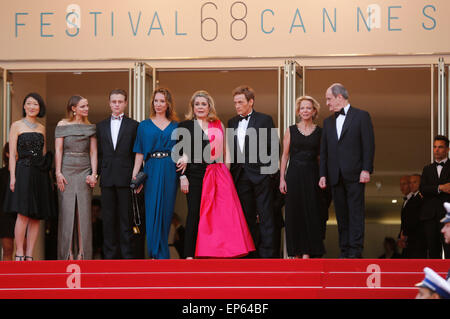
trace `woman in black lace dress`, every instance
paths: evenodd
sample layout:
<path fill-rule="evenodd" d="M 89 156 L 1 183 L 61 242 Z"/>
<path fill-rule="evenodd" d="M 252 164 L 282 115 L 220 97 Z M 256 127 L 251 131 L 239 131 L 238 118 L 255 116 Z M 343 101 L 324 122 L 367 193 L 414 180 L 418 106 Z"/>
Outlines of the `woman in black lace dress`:
<path fill-rule="evenodd" d="M 318 186 L 319 176 L 318 158 L 320 153 L 320 144 L 322 129 L 315 124 L 313 120 L 317 117 L 320 106 L 314 98 L 308 96 L 304 96 L 297 99 L 296 106 L 297 123 L 289 127 L 284 135 L 283 148 L 280 170 L 280 192 L 286 194 L 285 221 L 287 251 L 289 258 L 305 258 L 323 256 L 324 250 L 322 229 L 323 217 L 323 210 L 320 191 Z M 289 158 L 289 166 L 286 173 L 286 169 Z"/>
<path fill-rule="evenodd" d="M 15 261 L 33 260 L 33 252 L 39 231 L 40 220 L 52 217 L 54 213 L 54 209 L 49 171 L 52 159 L 46 156 L 45 127 L 36 120 L 45 115 L 45 105 L 41 96 L 36 93 L 30 93 L 25 98 L 23 104 L 23 118 L 15 122 L 11 125 L 9 137 L 10 154 L 9 161 L 10 179 L 4 205 L 4 212 L 17 214 L 15 229 L 16 254 Z M 26 238 L 26 252 L 25 248 L 25 236 Z"/>

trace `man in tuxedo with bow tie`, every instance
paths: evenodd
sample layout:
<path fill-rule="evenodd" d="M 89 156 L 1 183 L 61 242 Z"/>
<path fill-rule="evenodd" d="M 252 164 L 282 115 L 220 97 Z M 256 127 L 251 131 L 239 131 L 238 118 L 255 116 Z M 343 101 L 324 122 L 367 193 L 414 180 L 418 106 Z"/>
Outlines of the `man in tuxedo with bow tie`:
<path fill-rule="evenodd" d="M 331 187 L 338 226 L 340 253 L 340 258 L 361 258 L 364 240 L 365 214 L 365 200 L 364 196 L 365 186 L 370 180 L 370 175 L 373 171 L 373 166 L 375 147 L 373 126 L 369 113 L 351 106 L 348 101 L 349 97 L 346 88 L 341 84 L 335 83 L 326 90 L 326 102 L 329 109 L 335 113 L 324 120 L 320 156 L 320 174 L 319 185 L 323 190 L 329 183 Z"/>
<path fill-rule="evenodd" d="M 103 230 L 104 239 L 103 246 L 104 259 L 131 259 L 136 258 L 132 241 L 132 227 L 130 185 L 135 156 L 133 149 L 137 128 L 139 123 L 124 114 L 127 104 L 127 93 L 120 89 L 114 89 L 109 96 L 109 104 L 112 112 L 111 116 L 97 124 L 98 156 L 98 163 L 100 178 Z"/>
<path fill-rule="evenodd" d="M 421 258 L 426 258 L 426 256 L 423 233 L 421 227 L 420 217 L 423 201 L 423 196 L 419 190 L 421 178 L 420 174 L 414 174 L 409 177 L 409 182 L 410 192 L 402 210 L 402 222 L 401 227 L 403 235 L 406 237 L 407 249 L 405 258 L 410 258 L 414 259 Z"/>
<path fill-rule="evenodd" d="M 428 258 L 434 258 L 438 259 L 442 258 L 442 249 L 444 249 L 445 257 L 450 259 L 450 245 L 445 243 L 443 236 L 440 232 L 441 228 L 440 220 L 445 216 L 446 211 L 443 205 L 446 202 L 450 202 L 450 162 L 448 158 L 449 146 L 449 140 L 446 136 L 438 135 L 434 138 L 433 147 L 433 152 L 434 162 L 424 167 L 421 178 L 420 191 L 424 197 L 424 202 L 421 210 L 420 217 L 422 228 L 425 238 L 426 247 L 428 254 Z"/>
<path fill-rule="evenodd" d="M 406 215 L 405 214 L 405 207 L 408 201 L 411 197 L 413 193 L 410 190 L 410 185 L 409 181 L 410 177 L 409 175 L 405 175 L 400 178 L 400 190 L 403 196 L 403 201 L 401 211 L 401 224 L 400 231 L 398 235 L 398 246 L 402 248 L 402 258 L 406 258 L 407 256 L 407 239 L 404 233 L 405 219 Z"/>
<path fill-rule="evenodd" d="M 278 166 L 278 151 L 279 143 L 277 134 L 273 134 L 274 124 L 270 116 L 254 110 L 255 93 L 252 88 L 245 86 L 240 86 L 233 91 L 233 97 L 237 115 L 228 121 L 227 139 L 231 153 L 231 165 L 230 169 L 248 226 L 256 248 L 256 253 L 252 253 L 247 257 L 275 258 L 279 249 L 275 247 L 275 230 L 273 188 L 271 182 L 271 174 L 276 173 Z"/>

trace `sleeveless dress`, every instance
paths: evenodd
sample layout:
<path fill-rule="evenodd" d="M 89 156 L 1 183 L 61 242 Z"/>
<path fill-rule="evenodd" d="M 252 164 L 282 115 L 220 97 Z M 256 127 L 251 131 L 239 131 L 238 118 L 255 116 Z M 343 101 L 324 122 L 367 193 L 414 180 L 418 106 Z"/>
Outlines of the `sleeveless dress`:
<path fill-rule="evenodd" d="M 317 126 L 315 130 L 308 136 L 302 135 L 295 124 L 290 127 L 290 153 L 289 166 L 286 175 L 287 193 L 285 198 L 286 202 L 285 211 L 285 226 L 287 251 L 289 256 L 308 254 L 312 257 L 316 256 L 320 256 L 324 254 L 324 250 L 322 228 L 322 213 L 320 189 L 318 185 L 319 175 L 318 157 L 320 153 L 320 144 L 322 129 Z"/>
<path fill-rule="evenodd" d="M 147 243 L 148 253 L 150 258 L 163 259 L 170 259 L 168 239 L 174 208 L 177 190 L 177 180 L 176 167 L 170 155 L 173 147 L 176 141 L 171 139 L 172 133 L 177 127 L 177 122 L 171 122 L 163 131 L 158 127 L 149 119 L 140 122 L 133 151 L 133 152 L 144 154 L 144 171 L 148 176 L 144 185 L 145 211 L 145 216 Z M 158 158 L 152 158 L 148 155 L 158 151 L 170 153 L 168 157 Z"/>
<path fill-rule="evenodd" d="M 255 251 L 255 247 L 247 225 L 236 189 L 231 175 L 225 164 L 220 162 L 214 162 L 207 166 L 203 181 L 198 232 L 195 255 L 197 257 L 210 257 L 229 258 L 245 256 L 251 251 Z M 209 122 L 208 129 L 208 138 L 210 142 L 211 158 L 213 161 L 222 158 L 223 142 L 223 131 L 220 121 Z"/>
<path fill-rule="evenodd" d="M 43 134 L 36 132 L 26 132 L 19 135 L 17 141 L 17 149 L 18 159 L 16 163 L 16 181 L 14 193 L 7 187 L 4 205 L 4 212 L 11 213 L 17 213 L 33 219 L 47 220 L 53 217 L 56 213 L 52 188 L 49 173 L 51 165 L 51 159 L 47 156 L 43 156 L 44 138 Z"/>
<path fill-rule="evenodd" d="M 9 171 L 7 166 L 0 168 L 0 198 L 1 202 L 0 207 L 0 238 L 14 238 L 14 231 L 17 215 L 18 214 L 12 213 L 8 213 L 4 212 L 4 203 L 7 192 L 9 188 L 9 180 L 10 176 Z"/>
<path fill-rule="evenodd" d="M 80 226 L 81 235 L 84 255 L 83 259 L 92 259 L 92 226 L 91 209 L 92 189 L 86 182 L 86 177 L 92 173 L 90 158 L 90 137 L 96 134 L 96 124 L 73 124 L 67 125 L 57 126 L 55 130 L 55 138 L 64 138 L 61 172 L 68 183 L 62 193 L 58 188 L 59 200 L 58 239 L 58 259 L 63 260 L 68 260 L 71 249 L 71 244 L 77 247 L 78 243 L 77 234 L 77 227 Z M 78 219 L 77 221 L 75 213 L 76 209 L 78 210 Z M 74 256 L 78 254 L 76 251 L 72 251 Z"/>

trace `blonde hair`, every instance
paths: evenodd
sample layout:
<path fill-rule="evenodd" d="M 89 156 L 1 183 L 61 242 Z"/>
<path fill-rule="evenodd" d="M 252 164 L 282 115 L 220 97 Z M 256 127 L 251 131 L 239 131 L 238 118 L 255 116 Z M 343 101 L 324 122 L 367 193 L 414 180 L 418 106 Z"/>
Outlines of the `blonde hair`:
<path fill-rule="evenodd" d="M 199 97 L 203 97 L 207 100 L 209 107 L 209 112 L 206 120 L 209 122 L 213 122 L 214 121 L 219 120 L 215 107 L 215 103 L 213 99 L 209 93 L 207 91 L 203 90 L 199 90 L 194 93 L 191 98 L 189 104 L 190 107 L 188 113 L 186 114 L 186 118 L 187 120 L 191 120 L 195 118 L 194 109 L 194 105 L 195 99 Z"/>
<path fill-rule="evenodd" d="M 153 92 L 151 99 L 150 116 L 151 117 L 155 116 L 156 114 L 154 107 L 154 101 L 156 94 L 160 93 L 160 94 L 164 95 L 166 104 L 167 106 L 166 113 L 165 115 L 168 120 L 173 121 L 178 121 L 178 117 L 177 116 L 174 108 L 174 104 L 172 96 L 170 92 L 167 88 L 156 88 Z"/>
<path fill-rule="evenodd" d="M 295 103 L 296 106 L 295 111 L 296 123 L 300 122 L 301 120 L 300 116 L 298 115 L 300 108 L 301 102 L 306 100 L 311 102 L 313 107 L 316 111 L 312 118 L 313 122 L 316 119 L 320 110 L 320 105 L 313 97 L 309 96 L 300 96 L 302 97 L 298 97 Z"/>
<path fill-rule="evenodd" d="M 74 95 L 69 98 L 66 109 L 66 120 L 69 122 L 73 121 L 75 119 L 75 115 L 73 110 L 72 107 L 74 106 L 76 107 L 81 100 L 86 98 L 79 95 Z M 90 123 L 87 118 L 88 117 L 83 117 L 83 122 L 86 124 L 90 124 Z"/>

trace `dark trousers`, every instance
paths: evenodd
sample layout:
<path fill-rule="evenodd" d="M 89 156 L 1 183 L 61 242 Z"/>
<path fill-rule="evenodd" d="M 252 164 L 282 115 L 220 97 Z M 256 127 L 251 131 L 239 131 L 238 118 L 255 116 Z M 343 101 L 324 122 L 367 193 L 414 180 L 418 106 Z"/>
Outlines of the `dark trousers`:
<path fill-rule="evenodd" d="M 425 244 L 424 236 L 422 234 L 420 230 L 419 229 L 416 233 L 408 234 L 407 243 L 407 247 L 405 256 L 406 258 L 415 259 L 420 259 L 427 258 L 427 252 Z"/>
<path fill-rule="evenodd" d="M 361 258 L 364 241 L 365 217 L 365 197 L 364 199 L 365 184 L 357 182 L 346 182 L 341 177 L 339 181 L 336 185 L 332 186 L 332 193 L 335 209 L 338 226 L 339 240 L 339 245 L 341 252 L 340 258 Z"/>
<path fill-rule="evenodd" d="M 259 183 L 253 184 L 243 169 L 236 183 L 236 188 L 248 226 L 257 250 L 257 256 L 251 253 L 248 257 L 274 258 L 278 257 L 275 245 L 275 228 L 273 202 L 273 189 L 271 185 L 271 181 L 269 175 Z M 256 222 L 258 218 L 259 223 Z"/>
<path fill-rule="evenodd" d="M 187 200 L 188 212 L 186 220 L 185 235 L 184 251 L 186 257 L 195 257 L 196 242 L 198 233 L 198 229 L 200 213 L 201 200 L 203 180 L 203 176 L 192 175 L 188 177 L 189 183 L 189 191 L 186 195 Z"/>
<path fill-rule="evenodd" d="M 101 194 L 103 230 L 103 235 L 104 239 L 103 246 L 104 259 L 131 259 L 136 258 L 134 255 L 131 241 L 132 235 L 131 201 L 131 195 L 129 187 L 102 187 Z"/>

